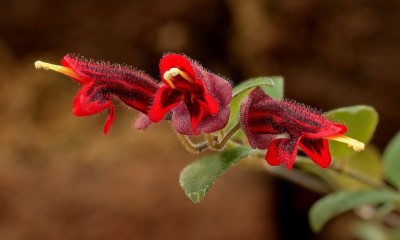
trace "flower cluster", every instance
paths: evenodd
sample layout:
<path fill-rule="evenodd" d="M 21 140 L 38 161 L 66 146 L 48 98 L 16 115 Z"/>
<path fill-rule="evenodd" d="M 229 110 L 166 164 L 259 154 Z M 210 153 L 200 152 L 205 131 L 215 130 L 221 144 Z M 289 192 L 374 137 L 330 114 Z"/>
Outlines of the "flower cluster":
<path fill-rule="evenodd" d="M 216 137 L 213 133 L 222 132 L 228 122 L 230 114 L 230 105 L 232 98 L 232 86 L 227 80 L 206 70 L 198 63 L 183 55 L 175 54 L 167 54 L 161 60 L 159 65 L 161 82 L 142 72 L 127 66 L 102 62 L 97 62 L 73 55 L 64 55 L 60 66 L 39 61 L 35 62 L 36 68 L 50 69 L 67 75 L 82 85 L 73 102 L 73 113 L 78 116 L 86 116 L 108 110 L 108 115 L 103 132 L 107 134 L 115 117 L 115 109 L 113 101 L 120 101 L 142 113 L 134 125 L 139 129 L 146 129 L 149 124 L 164 120 L 171 121 L 174 128 L 180 135 L 187 136 L 203 134 L 209 136 Z M 363 149 L 363 144 L 343 135 L 347 130 L 345 126 L 331 121 L 323 117 L 320 113 L 290 101 L 282 101 L 274 100 L 264 93 L 261 88 L 255 88 L 242 103 L 240 113 L 240 125 L 247 137 L 251 146 L 258 149 L 268 149 L 266 156 L 266 161 L 273 166 L 282 164 L 291 169 L 296 158 L 298 147 L 317 164 L 324 168 L 329 166 L 331 162 L 331 156 L 329 151 L 328 140 L 334 140 L 346 143 L 357 151 Z M 209 141 L 210 148 L 213 143 Z"/>

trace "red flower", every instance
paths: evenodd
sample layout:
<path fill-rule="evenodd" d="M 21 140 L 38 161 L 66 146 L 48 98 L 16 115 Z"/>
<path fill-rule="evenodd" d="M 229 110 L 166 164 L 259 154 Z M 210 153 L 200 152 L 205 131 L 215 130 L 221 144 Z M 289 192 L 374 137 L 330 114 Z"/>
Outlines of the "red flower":
<path fill-rule="evenodd" d="M 163 57 L 160 62 L 160 67 L 161 77 L 164 84 L 158 91 L 153 104 L 148 114 L 149 119 L 153 122 L 157 122 L 164 118 L 165 115 L 172 110 L 172 123 L 177 132 L 186 135 L 196 135 L 203 132 L 207 133 L 214 132 L 223 128 L 227 123 L 229 116 L 229 106 L 232 96 L 232 88 L 229 82 L 220 77 L 205 70 L 197 63 L 181 55 L 174 54 L 170 54 Z"/>
<path fill-rule="evenodd" d="M 36 68 L 42 68 L 57 71 L 69 76 L 77 82 L 83 84 L 82 88 L 78 92 L 73 102 L 73 113 L 78 116 L 85 116 L 98 113 L 106 109 L 110 110 L 103 130 L 104 134 L 107 134 L 114 119 L 115 115 L 115 109 L 112 101 L 113 97 L 117 97 L 127 105 L 140 111 L 140 112 L 147 113 L 155 95 L 159 87 L 156 83 L 154 79 L 147 75 L 130 67 L 116 64 L 111 64 L 103 62 L 98 62 L 71 55 L 65 55 L 61 62 L 62 66 L 55 65 L 37 61 L 35 64 Z"/>
<path fill-rule="evenodd" d="M 328 143 L 328 139 L 346 143 L 357 151 L 364 149 L 364 144 L 343 135 L 347 130 L 345 126 L 340 124 L 334 123 L 324 117 L 319 113 L 296 103 L 287 101 L 280 101 L 274 100 L 265 94 L 262 89 L 257 88 L 250 93 L 248 97 L 243 103 L 241 107 L 241 125 L 249 140 L 250 145 L 255 148 L 262 149 L 268 149 L 266 156 L 266 161 L 273 166 L 284 164 L 286 168 L 291 169 L 294 163 L 297 154 L 298 146 L 317 164 L 323 168 L 329 167 L 331 161 L 331 157 Z"/>

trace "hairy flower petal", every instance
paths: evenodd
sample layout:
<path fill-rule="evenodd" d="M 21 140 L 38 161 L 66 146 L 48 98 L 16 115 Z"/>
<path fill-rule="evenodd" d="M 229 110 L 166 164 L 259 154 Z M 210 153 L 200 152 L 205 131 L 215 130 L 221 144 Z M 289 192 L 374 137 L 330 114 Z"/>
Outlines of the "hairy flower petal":
<path fill-rule="evenodd" d="M 252 147 L 262 149 L 268 149 L 266 157 L 267 162 L 272 165 L 284 164 L 289 169 L 291 169 L 296 157 L 298 145 L 315 163 L 324 168 L 328 167 L 331 162 L 331 157 L 327 139 L 331 138 L 341 140 L 340 135 L 348 131 L 344 125 L 335 123 L 327 119 L 321 114 L 316 111 L 294 102 L 274 100 L 267 96 L 261 88 L 255 88 L 249 95 L 242 104 L 240 122 L 243 129 Z M 331 136 L 340 136 L 335 138 Z"/>
<path fill-rule="evenodd" d="M 232 89 L 231 84 L 222 78 L 216 75 L 206 72 L 202 72 L 201 75 L 205 86 L 206 90 L 210 95 L 215 100 L 218 105 L 219 109 L 217 114 L 213 115 L 208 115 L 202 118 L 202 119 L 198 126 L 197 133 L 209 133 L 217 131 L 225 127 L 229 119 L 230 109 L 230 102 L 232 98 Z M 187 124 L 190 120 L 190 112 L 185 104 L 181 104 L 173 109 L 173 114 L 172 119 L 174 127 L 179 133 L 187 135 L 193 135 L 194 133 L 192 128 Z M 195 64 L 194 69 L 197 69 Z"/>
<path fill-rule="evenodd" d="M 276 134 L 280 134 L 269 125 L 267 123 L 264 119 L 261 119 L 259 124 L 255 124 L 250 122 L 250 116 L 254 114 L 253 110 L 253 106 L 258 103 L 265 99 L 266 94 L 262 91 L 254 90 L 248 96 L 242 103 L 240 112 L 241 110 L 240 118 L 241 126 L 249 141 L 250 145 L 254 148 L 263 149 L 267 149 L 271 142 L 276 138 Z M 262 128 L 269 128 L 271 132 L 261 131 L 253 131 L 256 125 Z"/>
<path fill-rule="evenodd" d="M 268 148 L 268 150 L 265 158 L 268 163 L 273 166 L 276 166 L 282 163 L 284 164 L 287 169 L 292 169 L 296 157 L 297 151 L 297 147 L 300 139 L 298 138 L 289 138 L 291 139 L 283 138 L 279 138 L 281 139 L 276 139 L 272 141 Z"/>
<path fill-rule="evenodd" d="M 148 114 L 150 120 L 154 122 L 157 122 L 161 120 L 167 112 L 168 112 L 177 105 L 179 104 L 183 97 L 181 93 L 177 90 L 173 89 L 168 86 L 164 86 L 160 88 L 155 97 L 153 105 L 150 110 Z"/>
<path fill-rule="evenodd" d="M 64 56 L 61 62 L 62 66 L 47 63 L 40 61 L 35 61 L 35 67 L 39 69 L 51 70 L 62 73 L 69 76 L 77 82 L 83 85 L 74 99 L 73 108 L 74 115 L 83 116 L 94 114 L 109 108 L 109 114 L 105 124 L 104 133 L 107 133 L 115 116 L 115 110 L 113 104 L 112 99 L 118 99 L 133 108 L 145 114 L 147 114 L 152 103 L 155 95 L 159 87 L 155 80 L 146 74 L 125 65 L 114 64 L 98 61 L 89 60 L 75 55 L 68 54 Z"/>
<path fill-rule="evenodd" d="M 119 98 L 128 105 L 142 112 L 147 113 L 148 110 L 154 96 L 159 87 L 154 79 L 142 72 L 134 69 L 130 67 L 117 64 L 110 64 L 105 62 L 89 60 L 73 55 L 66 55 L 62 60 L 62 65 L 69 67 L 80 76 L 80 83 L 96 82 L 96 85 L 101 86 L 103 94 L 111 94 Z"/>
<path fill-rule="evenodd" d="M 151 122 L 147 115 L 142 113 L 141 112 L 135 121 L 134 126 L 134 127 L 139 130 L 146 130 L 147 128 L 151 123 Z"/>
<path fill-rule="evenodd" d="M 160 64 L 161 77 L 166 87 L 176 90 L 182 95 L 180 102 L 172 107 L 172 124 L 178 133 L 188 135 L 196 135 L 202 133 L 214 132 L 220 130 L 227 124 L 229 116 L 229 105 L 231 100 L 232 90 L 231 84 L 224 79 L 214 74 L 208 72 L 196 62 L 182 55 L 174 54 L 168 54 L 161 59 Z M 160 101 L 168 101 L 165 99 L 156 97 L 155 101 L 150 112 L 149 116 L 152 121 L 162 120 L 162 116 L 168 113 L 165 111 L 157 111 L 160 116 L 155 117 L 153 112 L 160 109 Z"/>
<path fill-rule="evenodd" d="M 159 67 L 160 69 L 161 77 L 166 85 L 167 84 L 169 83 L 165 81 L 164 77 L 164 73 L 172 68 L 177 68 L 185 72 L 191 79 L 195 80 L 196 76 L 192 66 L 193 62 L 183 55 L 175 54 L 166 54 L 160 61 Z"/>
<path fill-rule="evenodd" d="M 95 85 L 95 82 L 90 82 L 92 83 L 85 84 L 78 92 L 74 99 L 73 104 L 73 113 L 77 116 L 85 116 L 95 114 L 100 112 L 106 109 L 109 109 L 109 113 L 103 130 L 104 134 L 107 134 L 114 119 L 115 115 L 114 105 L 113 107 L 112 101 L 108 95 L 101 94 L 101 88 Z"/>

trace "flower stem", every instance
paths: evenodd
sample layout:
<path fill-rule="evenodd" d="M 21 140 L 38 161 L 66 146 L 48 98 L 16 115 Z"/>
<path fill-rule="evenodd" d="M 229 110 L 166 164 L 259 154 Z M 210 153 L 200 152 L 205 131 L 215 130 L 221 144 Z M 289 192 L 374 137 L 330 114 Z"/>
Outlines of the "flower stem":
<path fill-rule="evenodd" d="M 217 143 L 219 138 L 215 139 L 217 137 L 211 134 L 206 134 L 206 141 L 198 143 L 194 143 L 190 140 L 188 136 L 179 134 L 177 134 L 182 144 L 188 152 L 193 153 L 199 153 L 206 149 L 207 148 L 209 148 L 213 150 L 218 151 L 225 147 L 230 139 L 240 128 L 239 122 L 236 126 L 229 131 L 221 141 L 221 142 Z"/>
<path fill-rule="evenodd" d="M 382 182 L 377 181 L 357 171 L 351 170 L 353 169 L 345 168 L 341 167 L 335 164 L 331 164 L 330 169 L 331 169 L 339 173 L 345 174 L 346 175 L 352 178 L 369 186 L 373 188 L 388 188 L 393 190 L 392 188 Z"/>
<path fill-rule="evenodd" d="M 217 144 L 214 143 L 214 139 L 211 138 L 214 136 L 207 135 L 207 140 L 211 149 L 215 150 L 219 150 L 225 147 L 228 142 L 232 137 L 240 128 L 240 123 L 237 123 L 225 136 L 221 141 Z"/>
<path fill-rule="evenodd" d="M 194 143 L 186 136 L 179 134 L 177 134 L 182 144 L 188 152 L 193 153 L 199 153 L 208 147 L 208 143 L 206 142 Z"/>
<path fill-rule="evenodd" d="M 318 181 L 317 177 L 315 177 L 311 175 L 306 174 L 302 171 L 295 169 L 289 171 L 283 167 L 281 166 L 275 167 L 271 167 L 267 165 L 266 164 L 265 168 L 269 173 L 277 176 L 287 180 L 295 184 L 299 185 L 303 187 L 311 190 L 318 193 L 325 194 L 329 193 L 330 189 L 329 185 L 322 181 Z"/>
<path fill-rule="evenodd" d="M 205 137 L 207 142 L 210 149 L 215 149 L 216 144 L 215 141 L 215 136 L 211 134 L 205 134 Z"/>

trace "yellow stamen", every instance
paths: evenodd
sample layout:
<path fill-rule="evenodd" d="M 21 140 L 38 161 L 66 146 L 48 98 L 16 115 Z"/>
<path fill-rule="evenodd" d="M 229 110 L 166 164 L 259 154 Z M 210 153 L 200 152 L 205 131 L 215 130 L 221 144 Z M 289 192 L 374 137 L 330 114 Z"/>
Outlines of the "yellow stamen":
<path fill-rule="evenodd" d="M 80 79 L 80 77 L 70 68 L 58 65 L 51 64 L 44 62 L 40 61 L 36 61 L 35 64 L 35 68 L 38 69 L 52 70 L 66 75 L 73 78 L 78 79 Z"/>
<path fill-rule="evenodd" d="M 351 147 L 356 151 L 358 152 L 364 150 L 365 146 L 365 144 L 349 137 L 342 135 L 334 135 L 330 136 L 324 137 L 325 139 L 332 140 L 340 142 L 347 143 L 349 147 Z"/>
<path fill-rule="evenodd" d="M 175 89 L 175 86 L 172 81 L 173 77 L 179 75 L 186 80 L 192 83 L 193 81 L 186 73 L 177 68 L 171 68 L 163 74 L 163 77 L 168 83 L 171 87 L 171 88 Z"/>

